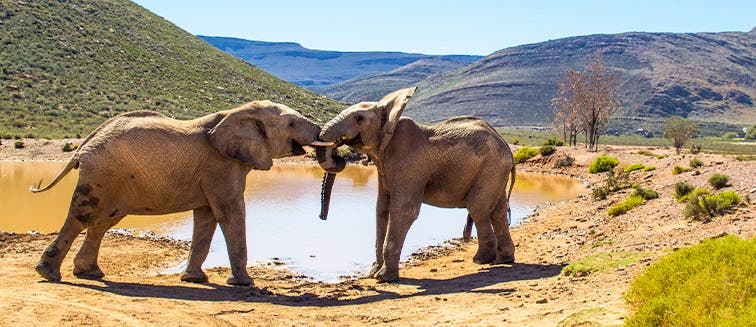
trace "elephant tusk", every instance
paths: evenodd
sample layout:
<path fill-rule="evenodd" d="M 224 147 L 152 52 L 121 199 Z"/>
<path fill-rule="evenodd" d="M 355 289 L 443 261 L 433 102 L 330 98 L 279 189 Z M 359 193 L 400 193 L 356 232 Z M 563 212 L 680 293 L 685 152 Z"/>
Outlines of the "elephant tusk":
<path fill-rule="evenodd" d="M 319 146 L 330 147 L 335 146 L 335 143 L 333 142 L 317 141 L 317 140 L 310 143 L 311 146 Z"/>

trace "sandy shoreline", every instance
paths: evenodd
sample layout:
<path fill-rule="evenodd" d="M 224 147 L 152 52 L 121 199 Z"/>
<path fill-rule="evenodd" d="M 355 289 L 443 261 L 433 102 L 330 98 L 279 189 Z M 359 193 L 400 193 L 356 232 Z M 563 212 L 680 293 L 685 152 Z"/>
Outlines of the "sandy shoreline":
<path fill-rule="evenodd" d="M 73 254 L 64 261 L 62 283 L 41 282 L 32 267 L 53 235 L 0 233 L 0 312 L 5 317 L 2 324 L 96 325 L 372 325 L 376 324 L 407 325 L 573 325 L 591 322 L 609 325 L 621 324 L 627 312 L 622 295 L 632 279 L 648 265 L 674 249 L 725 233 L 747 238 L 756 237 L 756 217 L 753 206 L 743 206 L 708 223 L 691 222 L 682 217 L 682 206 L 672 198 L 675 182 L 683 180 L 697 186 L 705 186 L 709 176 L 716 172 L 730 175 L 731 186 L 725 189 L 756 197 L 756 162 L 740 162 L 729 156 L 707 154 L 676 156 L 668 148 L 612 147 L 605 151 L 625 165 L 638 162 L 656 165 L 657 171 L 632 173 L 633 180 L 659 192 L 660 197 L 621 216 L 609 217 L 605 208 L 628 197 L 629 191 L 621 191 L 602 201 L 594 201 L 587 192 L 576 199 L 549 204 L 539 209 L 521 225 L 511 230 L 516 246 L 517 263 L 510 265 L 476 265 L 471 260 L 478 245 L 451 240 L 447 246 L 427 248 L 402 267 L 400 282 L 380 285 L 371 279 L 351 279 L 335 284 L 320 283 L 278 267 L 257 266 L 248 268 L 257 285 L 252 288 L 229 287 L 224 284 L 227 268 L 216 268 L 209 271 L 210 282 L 206 284 L 181 283 L 177 275 L 165 275 L 158 272 L 185 259 L 188 251 L 185 243 L 110 233 L 103 242 L 100 266 L 107 275 L 100 281 L 77 279 L 71 275 Z M 604 176 L 585 173 L 588 163 L 597 155 L 580 148 L 560 147 L 556 155 L 567 154 L 576 159 L 573 167 L 553 168 L 553 158 L 535 158 L 517 168 L 522 171 L 571 175 L 591 184 L 602 182 Z M 3 140 L 0 150 L 0 160 L 67 160 L 70 155 L 59 150 L 65 141 L 33 140 L 24 151 L 14 151 L 11 140 Z M 560 270 L 567 264 L 601 253 L 632 253 L 641 258 L 622 265 L 581 277 L 563 276 Z M 706 164 L 697 171 L 671 176 L 672 165 L 686 166 L 694 156 Z M 669 156 L 661 159 L 636 154 L 641 148 Z M 81 241 L 79 236 L 71 251 L 76 251 Z"/>

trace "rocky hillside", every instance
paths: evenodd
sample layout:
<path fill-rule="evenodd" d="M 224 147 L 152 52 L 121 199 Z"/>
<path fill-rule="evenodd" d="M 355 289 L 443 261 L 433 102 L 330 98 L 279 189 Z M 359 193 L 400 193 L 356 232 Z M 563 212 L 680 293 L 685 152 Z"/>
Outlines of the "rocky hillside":
<path fill-rule="evenodd" d="M 431 75 L 462 67 L 474 61 L 475 60 L 465 61 L 451 60 L 441 57 L 432 57 L 418 60 L 414 62 L 388 72 L 370 73 L 347 80 L 328 85 L 311 87 L 311 89 L 332 99 L 349 103 L 356 103 L 362 101 L 376 101 L 380 99 L 385 95 L 395 90 L 412 86 L 419 83 Z"/>
<path fill-rule="evenodd" d="M 298 85 L 311 88 L 315 86 L 332 84 L 366 74 L 391 71 L 421 59 L 435 56 L 397 52 L 347 52 L 316 50 L 306 48 L 297 43 L 285 42 L 266 42 L 224 37 L 198 36 L 216 47 L 261 68 L 270 73 L 280 78 Z M 449 55 L 440 57 L 453 62 L 469 63 L 482 57 L 479 56 Z"/>
<path fill-rule="evenodd" d="M 739 124 L 756 123 L 756 40 L 753 30 L 749 33 L 737 32 L 684 34 L 662 33 L 630 33 L 573 37 L 503 49 L 465 67 L 434 75 L 423 81 L 405 113 L 421 121 L 438 122 L 455 115 L 470 114 L 483 118 L 497 126 L 520 125 L 541 125 L 551 121 L 549 102 L 555 96 L 557 82 L 568 68 L 583 69 L 589 57 L 598 52 L 603 54 L 605 64 L 619 75 L 624 102 L 618 119 L 612 123 L 619 130 L 640 127 L 647 123 L 658 123 L 659 119 L 670 115 L 678 115 L 705 122 L 721 122 Z"/>
<path fill-rule="evenodd" d="M 281 80 L 212 46 L 128 0 L 19 1 L 0 0 L 0 133 L 4 136 L 67 137 L 84 136 L 105 119 L 125 111 L 144 109 L 156 110 L 180 118 L 188 118 L 231 107 L 256 99 L 268 99 L 286 104 L 316 119 L 324 119 L 343 105 Z"/>

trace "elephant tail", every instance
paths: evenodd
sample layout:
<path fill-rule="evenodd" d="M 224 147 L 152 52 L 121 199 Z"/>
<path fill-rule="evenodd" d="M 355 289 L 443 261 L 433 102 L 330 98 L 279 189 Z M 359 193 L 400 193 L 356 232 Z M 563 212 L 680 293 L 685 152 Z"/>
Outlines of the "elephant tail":
<path fill-rule="evenodd" d="M 30 191 L 33 193 L 43 192 L 51 188 L 55 185 L 66 175 L 73 169 L 78 168 L 79 164 L 78 154 L 75 154 L 68 162 L 64 168 L 52 182 L 46 186 L 42 188 L 40 188 L 42 181 L 41 179 L 37 184 L 30 187 Z"/>

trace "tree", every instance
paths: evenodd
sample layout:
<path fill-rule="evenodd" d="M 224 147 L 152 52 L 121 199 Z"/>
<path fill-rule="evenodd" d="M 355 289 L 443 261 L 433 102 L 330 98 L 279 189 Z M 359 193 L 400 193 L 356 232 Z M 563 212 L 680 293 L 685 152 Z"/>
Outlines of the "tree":
<path fill-rule="evenodd" d="M 748 139 L 756 139 L 756 125 L 753 125 L 747 129 L 745 134 L 745 138 Z"/>
<path fill-rule="evenodd" d="M 586 146 L 591 150 L 597 150 L 599 137 L 604 130 L 609 120 L 619 107 L 621 101 L 618 95 L 619 85 L 615 74 L 608 71 L 602 61 L 602 57 L 598 52 L 590 61 L 585 72 L 578 71 L 570 69 L 566 71 L 564 79 L 559 82 L 557 96 L 552 99 L 552 110 L 557 128 L 561 128 L 564 139 L 571 145 L 575 145 L 578 132 L 583 132 L 586 136 Z"/>
<path fill-rule="evenodd" d="M 681 149 L 689 139 L 694 137 L 697 133 L 696 125 L 690 120 L 677 116 L 671 116 L 665 121 L 666 128 L 664 137 L 670 139 L 676 149 L 676 153 L 679 155 Z"/>

